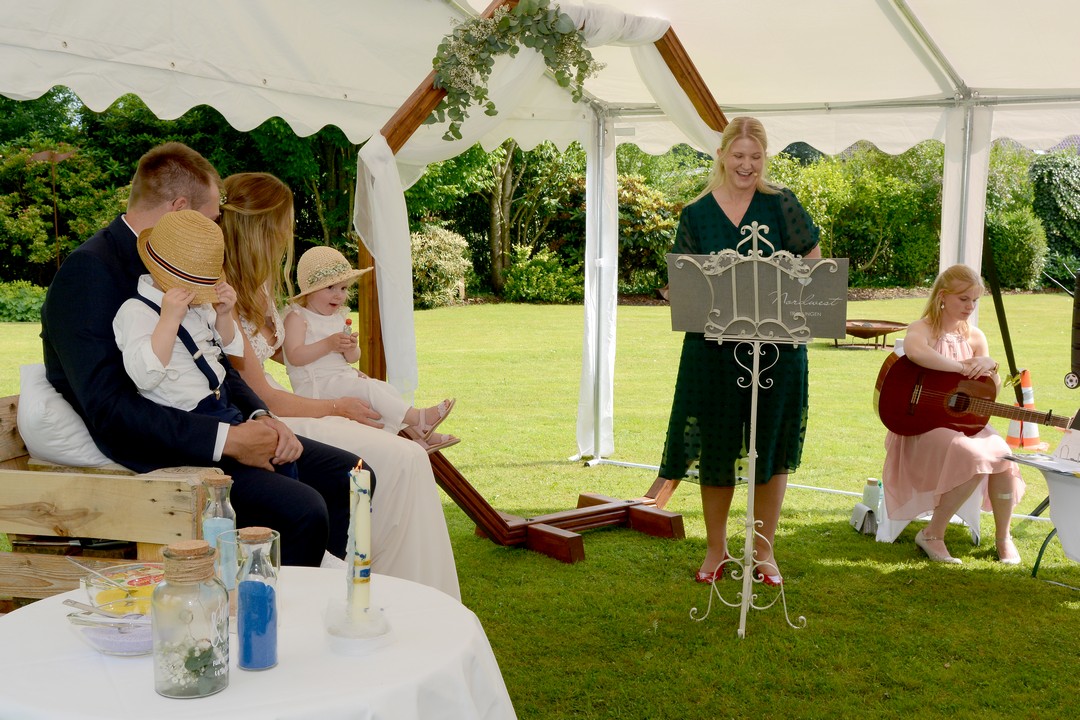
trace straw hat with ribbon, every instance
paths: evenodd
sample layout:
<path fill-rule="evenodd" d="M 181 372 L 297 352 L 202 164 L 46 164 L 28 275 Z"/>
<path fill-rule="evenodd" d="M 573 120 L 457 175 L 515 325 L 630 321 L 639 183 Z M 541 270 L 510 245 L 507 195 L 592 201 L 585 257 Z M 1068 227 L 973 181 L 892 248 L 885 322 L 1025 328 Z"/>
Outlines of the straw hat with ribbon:
<path fill-rule="evenodd" d="M 218 225 L 195 210 L 181 210 L 164 214 L 154 227 L 141 231 L 137 241 L 137 250 L 149 273 L 163 292 L 179 286 L 195 292 L 194 304 L 217 303 L 217 294 L 214 287 L 220 280 L 223 272 L 224 250 L 223 234 Z"/>
<path fill-rule="evenodd" d="M 316 246 L 304 252 L 297 264 L 297 276 L 300 292 L 291 299 L 296 300 L 318 290 L 342 283 L 350 283 L 371 270 L 371 267 L 360 270 L 354 269 L 340 252 L 333 248 L 324 246 Z"/>

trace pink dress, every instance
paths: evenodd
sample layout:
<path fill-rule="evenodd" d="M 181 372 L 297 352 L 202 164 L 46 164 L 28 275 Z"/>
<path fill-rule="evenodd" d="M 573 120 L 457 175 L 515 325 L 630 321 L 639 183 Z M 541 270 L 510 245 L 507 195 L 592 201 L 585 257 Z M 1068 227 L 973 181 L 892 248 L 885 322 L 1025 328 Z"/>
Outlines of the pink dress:
<path fill-rule="evenodd" d="M 972 437 L 948 428 L 937 428 L 920 435 L 900 436 L 888 431 L 885 440 L 886 454 L 882 477 L 889 518 L 911 520 L 933 511 L 942 495 L 977 475 L 1005 473 L 1011 478 L 1013 485 L 1012 495 L 1014 506 L 1020 502 L 1026 487 L 1016 463 L 1006 458 L 1012 453 L 1004 439 L 989 424 Z M 973 353 L 966 338 L 958 334 L 946 334 L 937 341 L 934 349 L 948 358 L 963 360 L 972 357 Z M 981 487 L 984 510 L 991 510 L 985 481 Z"/>

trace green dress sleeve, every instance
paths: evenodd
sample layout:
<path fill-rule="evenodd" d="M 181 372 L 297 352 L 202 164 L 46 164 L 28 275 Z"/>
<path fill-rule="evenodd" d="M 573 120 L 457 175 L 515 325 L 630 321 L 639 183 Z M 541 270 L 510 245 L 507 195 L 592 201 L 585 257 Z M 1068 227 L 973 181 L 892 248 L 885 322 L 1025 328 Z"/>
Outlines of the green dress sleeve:
<path fill-rule="evenodd" d="M 779 194 L 779 201 L 783 228 L 782 235 L 784 249 L 797 255 L 804 256 L 819 244 L 820 234 L 819 230 L 801 204 L 790 189 L 782 188 Z"/>

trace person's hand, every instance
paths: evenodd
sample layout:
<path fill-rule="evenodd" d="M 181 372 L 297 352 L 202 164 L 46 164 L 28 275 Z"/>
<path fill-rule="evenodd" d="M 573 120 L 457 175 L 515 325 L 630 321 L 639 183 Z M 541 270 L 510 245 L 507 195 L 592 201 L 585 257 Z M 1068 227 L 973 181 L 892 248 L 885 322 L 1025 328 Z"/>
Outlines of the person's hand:
<path fill-rule="evenodd" d="M 164 293 L 161 309 L 161 318 L 179 325 L 186 314 L 188 308 L 195 297 L 194 291 L 181 287 L 174 287 Z"/>
<path fill-rule="evenodd" d="M 342 332 L 331 334 L 325 339 L 332 352 L 339 353 L 343 355 L 358 346 L 358 336 L 350 333 Z"/>
<path fill-rule="evenodd" d="M 377 428 L 382 428 L 381 415 L 361 399 L 353 397 L 344 397 L 334 400 L 335 413 L 365 425 Z"/>
<path fill-rule="evenodd" d="M 961 374 L 970 379 L 976 379 L 982 377 L 992 376 L 998 367 L 997 363 L 987 356 L 977 356 L 960 361 L 962 369 Z"/>
<path fill-rule="evenodd" d="M 235 289 L 230 286 L 227 282 L 222 281 L 214 285 L 218 300 L 213 306 L 218 316 L 225 316 L 231 314 L 234 307 L 237 301 L 237 295 Z"/>
<path fill-rule="evenodd" d="M 271 461 L 276 456 L 278 444 L 278 433 L 271 425 L 256 421 L 250 421 L 229 427 L 223 454 L 245 465 L 262 468 L 271 471 L 275 470 Z"/>
<path fill-rule="evenodd" d="M 298 460 L 303 451 L 303 446 L 289 427 L 279 420 L 269 415 L 263 415 L 256 419 L 255 422 L 269 426 L 277 433 L 277 443 L 271 463 L 275 465 L 280 465 Z"/>

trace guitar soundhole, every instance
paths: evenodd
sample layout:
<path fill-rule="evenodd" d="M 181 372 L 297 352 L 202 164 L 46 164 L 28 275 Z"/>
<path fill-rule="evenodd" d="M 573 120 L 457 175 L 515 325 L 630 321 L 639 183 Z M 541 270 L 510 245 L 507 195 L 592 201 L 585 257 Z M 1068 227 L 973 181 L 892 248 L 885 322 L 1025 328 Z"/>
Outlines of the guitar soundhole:
<path fill-rule="evenodd" d="M 959 413 L 967 413 L 970 407 L 970 397 L 961 393 L 954 393 L 948 398 L 947 407 L 954 412 Z"/>

